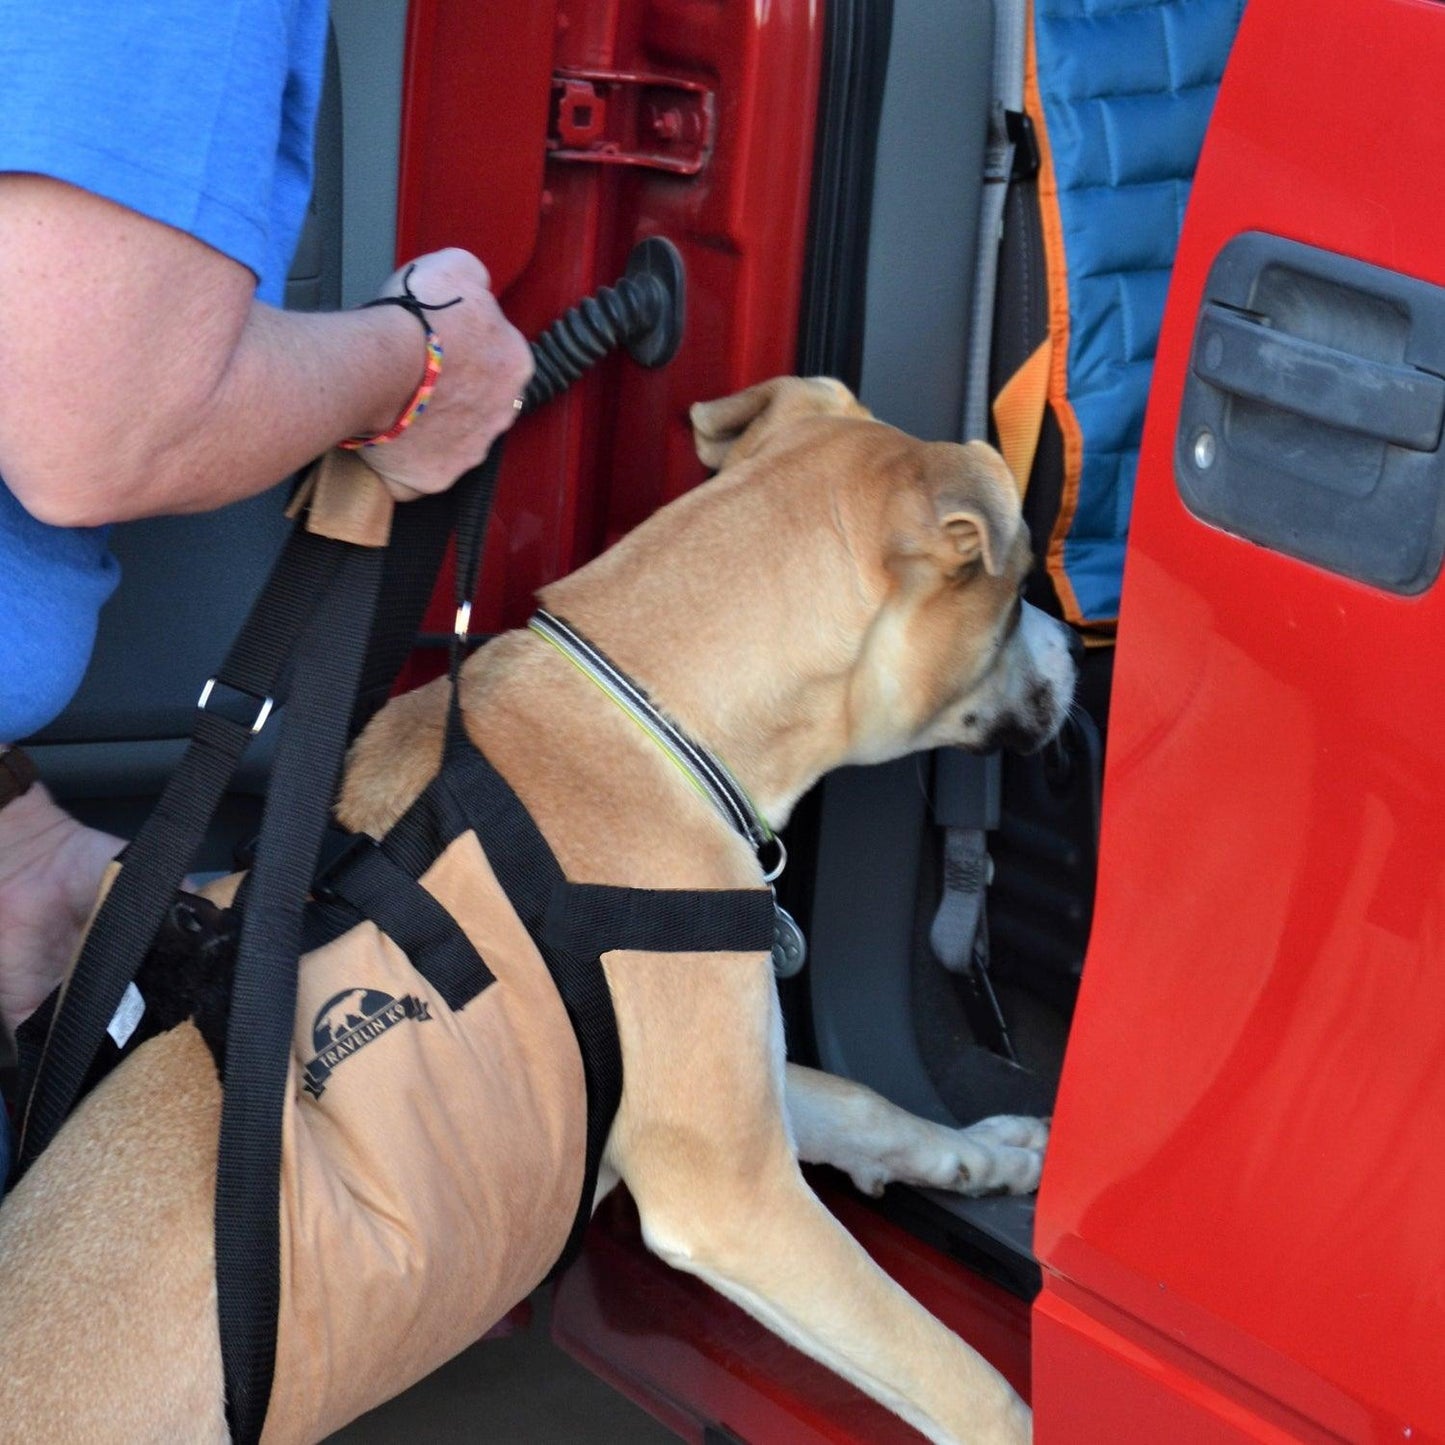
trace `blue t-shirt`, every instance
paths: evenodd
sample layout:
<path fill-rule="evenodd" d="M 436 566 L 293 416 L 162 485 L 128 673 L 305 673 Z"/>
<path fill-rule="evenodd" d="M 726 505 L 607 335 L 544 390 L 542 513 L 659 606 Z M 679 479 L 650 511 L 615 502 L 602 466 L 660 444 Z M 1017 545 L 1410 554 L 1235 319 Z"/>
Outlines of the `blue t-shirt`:
<path fill-rule="evenodd" d="M 4 95 L 0 134 L 0 172 L 32 172 L 67 181 L 194 236 L 255 272 L 260 299 L 279 305 L 310 192 L 314 125 L 323 70 L 328 0 L 52 0 L 46 4 L 7 7 L 0 33 L 0 66 Z M 23 739 L 58 715 L 79 685 L 93 645 L 98 611 L 118 582 L 118 566 L 106 547 L 106 529 L 57 529 L 30 518 L 0 479 L 0 742 Z"/>

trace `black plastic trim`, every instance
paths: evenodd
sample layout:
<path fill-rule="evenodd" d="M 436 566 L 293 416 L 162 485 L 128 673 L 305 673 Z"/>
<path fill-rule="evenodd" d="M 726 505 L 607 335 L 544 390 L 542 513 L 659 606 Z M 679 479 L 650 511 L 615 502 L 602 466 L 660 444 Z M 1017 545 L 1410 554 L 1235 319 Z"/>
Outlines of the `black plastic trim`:
<path fill-rule="evenodd" d="M 859 221 L 871 214 L 877 144 L 892 31 L 893 0 L 840 0 L 825 7 L 825 37 L 798 348 L 799 374 L 835 376 L 857 392 L 861 375 L 869 236 L 869 227 Z"/>
<path fill-rule="evenodd" d="M 1176 431 L 1175 479 L 1185 503 L 1199 518 L 1264 547 L 1381 589 L 1412 596 L 1434 584 L 1445 556 L 1445 447 L 1440 446 L 1445 396 L 1445 289 L 1362 261 L 1262 232 L 1234 236 L 1217 255 L 1206 282 Z"/>

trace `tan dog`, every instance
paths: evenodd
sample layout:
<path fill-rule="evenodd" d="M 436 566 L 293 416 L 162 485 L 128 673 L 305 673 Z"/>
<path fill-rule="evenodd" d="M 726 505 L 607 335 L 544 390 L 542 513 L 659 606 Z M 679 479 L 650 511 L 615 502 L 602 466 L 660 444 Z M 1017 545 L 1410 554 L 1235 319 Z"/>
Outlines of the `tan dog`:
<path fill-rule="evenodd" d="M 600 645 L 675 721 L 724 760 L 774 826 L 825 770 L 941 745 L 1042 744 L 1063 722 L 1074 680 L 1062 630 L 1018 599 L 1030 556 L 1014 486 L 998 455 L 983 445 L 923 444 L 875 421 L 837 382 L 782 379 L 692 410 L 699 454 L 720 477 L 673 503 L 597 561 L 546 590 L 543 602 Z M 624 1179 L 636 1200 L 648 1246 L 677 1267 L 695 1274 L 938 1441 L 1023 1441 L 1030 1435 L 1028 1412 L 1000 1375 L 881 1273 L 807 1188 L 796 1159 L 834 1163 L 872 1193 L 893 1179 L 977 1193 L 1035 1188 L 1046 1131 L 1039 1121 L 1001 1117 L 958 1132 L 911 1117 L 859 1086 L 786 1064 L 768 956 L 614 953 L 604 957 L 626 1067 L 623 1097 L 607 1145 L 598 1195 Z M 200 1038 L 188 1024 L 148 1043 L 89 1097 L 0 1211 L 0 1436 L 7 1440 L 224 1440 L 211 1230 L 220 1088 Z M 756 888 L 760 870 L 752 852 L 620 711 L 540 639 L 521 631 L 496 640 L 466 666 L 462 696 L 469 732 L 520 794 L 571 879 L 649 888 Z M 354 747 L 339 811 L 346 826 L 380 835 L 401 814 L 439 765 L 445 685 L 432 685 L 390 703 Z"/>

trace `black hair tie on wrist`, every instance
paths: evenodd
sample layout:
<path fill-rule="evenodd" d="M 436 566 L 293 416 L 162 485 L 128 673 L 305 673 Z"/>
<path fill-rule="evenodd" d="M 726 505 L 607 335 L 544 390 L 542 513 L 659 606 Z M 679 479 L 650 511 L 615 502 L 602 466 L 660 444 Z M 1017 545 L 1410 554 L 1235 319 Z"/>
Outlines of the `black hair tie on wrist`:
<path fill-rule="evenodd" d="M 446 302 L 438 303 L 424 303 L 412 292 L 410 282 L 417 265 L 413 262 L 407 269 L 402 280 L 403 294 L 376 298 L 364 303 L 360 309 L 366 309 L 387 305 L 395 305 L 405 310 L 416 318 L 426 332 L 430 333 L 431 328 L 426 318 L 426 312 L 445 309 L 460 303 L 464 298 L 457 296 Z"/>

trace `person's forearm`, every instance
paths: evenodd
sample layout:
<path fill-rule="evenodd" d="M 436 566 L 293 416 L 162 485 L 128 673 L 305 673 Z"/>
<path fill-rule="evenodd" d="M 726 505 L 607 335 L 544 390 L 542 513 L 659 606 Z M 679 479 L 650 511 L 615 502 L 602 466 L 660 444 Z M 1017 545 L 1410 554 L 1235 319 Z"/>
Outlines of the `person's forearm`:
<path fill-rule="evenodd" d="M 414 319 L 395 307 L 331 314 L 284 313 L 256 302 L 231 352 L 194 371 L 187 384 L 152 400 L 144 426 L 129 426 L 110 438 L 99 434 L 111 419 L 51 431 L 52 443 L 33 464 L 44 472 L 27 476 L 29 491 L 16 493 L 40 519 L 59 525 L 85 526 L 152 515 L 204 510 L 265 490 L 345 436 L 380 432 L 391 424 L 420 381 L 425 361 L 422 330 Z"/>
<path fill-rule="evenodd" d="M 88 526 L 156 514 L 203 510 L 262 491 L 345 437 L 386 431 L 410 399 L 424 373 L 424 336 L 415 317 L 392 305 L 332 314 L 286 313 L 254 301 L 255 278 L 244 267 L 180 232 L 57 181 L 0 174 L 0 476 L 31 515 L 53 525 Z M 461 303 L 431 314 L 448 352 L 431 406 L 406 437 L 383 449 L 388 485 L 399 498 L 448 486 L 516 416 L 511 405 L 531 370 L 527 346 L 498 310 L 484 266 L 464 252 L 445 251 L 419 258 L 414 273 L 422 301 Z"/>

